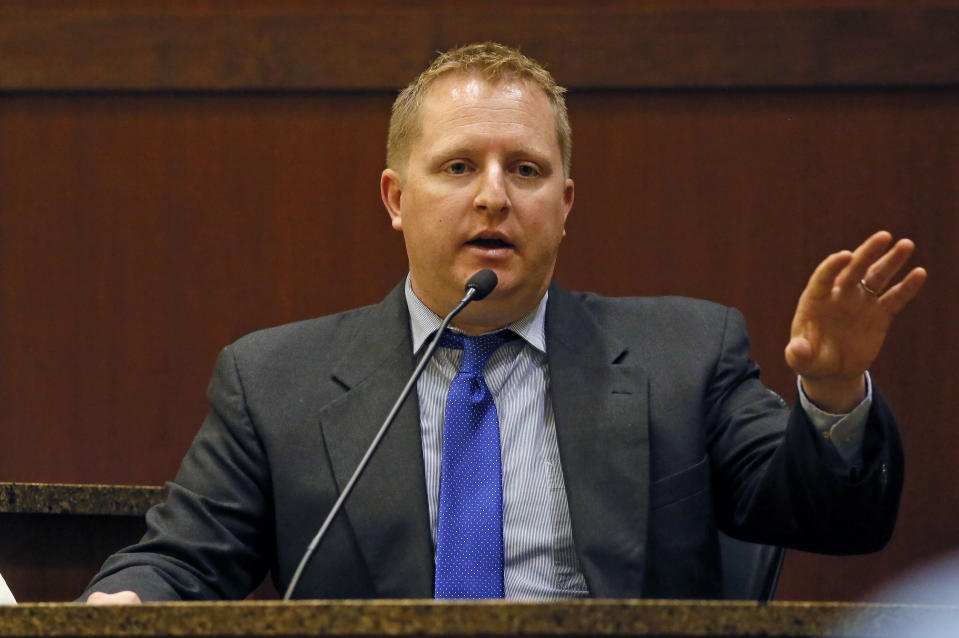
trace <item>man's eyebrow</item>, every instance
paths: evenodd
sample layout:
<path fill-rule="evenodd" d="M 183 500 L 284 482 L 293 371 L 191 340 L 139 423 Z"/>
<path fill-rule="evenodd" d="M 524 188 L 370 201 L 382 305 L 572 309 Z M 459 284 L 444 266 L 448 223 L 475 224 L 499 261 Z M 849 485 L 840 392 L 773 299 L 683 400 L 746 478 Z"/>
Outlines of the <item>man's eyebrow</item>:
<path fill-rule="evenodd" d="M 523 148 L 508 152 L 506 155 L 508 159 L 528 158 L 542 164 L 551 164 L 549 153 L 541 151 L 541 150 L 535 147 L 525 147 Z"/>
<path fill-rule="evenodd" d="M 430 154 L 435 158 L 468 157 L 475 153 L 475 149 L 471 149 L 467 144 L 462 146 L 454 146 L 444 147 L 440 146 Z"/>
<path fill-rule="evenodd" d="M 444 160 L 452 158 L 466 158 L 473 157 L 476 153 L 481 151 L 469 145 L 453 145 L 446 147 L 441 146 L 430 152 L 430 156 L 435 160 Z M 507 151 L 505 155 L 507 159 L 511 161 L 519 159 L 529 159 L 541 164 L 550 165 L 549 153 L 541 151 L 540 149 L 531 146 Z"/>

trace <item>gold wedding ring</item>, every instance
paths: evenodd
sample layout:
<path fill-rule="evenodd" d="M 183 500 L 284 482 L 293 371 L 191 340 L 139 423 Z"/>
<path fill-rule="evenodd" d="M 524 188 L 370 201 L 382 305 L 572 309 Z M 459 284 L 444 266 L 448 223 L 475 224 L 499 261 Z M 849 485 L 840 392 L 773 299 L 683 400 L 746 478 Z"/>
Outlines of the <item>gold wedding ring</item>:
<path fill-rule="evenodd" d="M 865 279 L 861 279 L 859 284 L 863 289 L 864 291 L 873 296 L 878 297 L 880 293 L 872 288 L 866 283 Z"/>

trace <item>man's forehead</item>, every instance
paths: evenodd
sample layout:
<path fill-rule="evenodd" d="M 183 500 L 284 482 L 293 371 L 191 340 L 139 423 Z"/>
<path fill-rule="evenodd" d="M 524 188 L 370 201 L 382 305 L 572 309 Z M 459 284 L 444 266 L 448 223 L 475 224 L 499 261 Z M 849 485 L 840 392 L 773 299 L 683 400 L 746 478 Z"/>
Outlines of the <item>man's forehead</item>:
<path fill-rule="evenodd" d="M 423 97 L 417 112 L 415 132 L 411 136 L 407 163 L 412 156 L 427 156 L 447 154 L 471 148 L 477 143 L 476 135 L 481 135 L 483 140 L 489 140 L 492 131 L 509 137 L 514 142 L 521 138 L 523 147 L 545 159 L 555 154 L 561 156 L 553 109 L 545 90 L 533 81 L 516 75 L 488 79 L 479 73 L 454 71 L 435 79 Z M 505 116 L 497 123 L 496 110 L 503 114 L 507 111 L 522 112 L 525 116 L 510 118 Z"/>
<path fill-rule="evenodd" d="M 487 122 L 499 120 L 503 126 L 510 127 L 522 124 L 529 130 L 543 128 L 553 129 L 553 114 L 547 97 L 540 87 L 522 78 L 508 78 L 491 80 L 475 75 L 456 74 L 451 77 L 443 77 L 436 81 L 424 99 L 420 112 L 419 137 L 444 136 L 452 130 L 472 122 Z"/>
<path fill-rule="evenodd" d="M 467 102 L 472 101 L 495 94 L 518 100 L 526 98 L 536 99 L 537 94 L 541 94 L 545 98 L 545 92 L 538 86 L 526 79 L 513 75 L 509 75 L 492 79 L 486 78 L 477 73 L 452 72 L 438 78 L 430 88 L 425 97 L 426 102 L 448 99 L 459 102 Z"/>

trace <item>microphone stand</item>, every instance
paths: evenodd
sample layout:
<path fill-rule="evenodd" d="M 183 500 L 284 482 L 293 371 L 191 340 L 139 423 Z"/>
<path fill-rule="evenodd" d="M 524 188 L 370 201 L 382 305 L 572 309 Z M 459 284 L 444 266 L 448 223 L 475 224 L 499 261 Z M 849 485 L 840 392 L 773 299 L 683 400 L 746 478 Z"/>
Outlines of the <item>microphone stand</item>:
<path fill-rule="evenodd" d="M 325 535 L 333 520 L 340 510 L 392 423 L 399 410 L 425 368 L 437 346 L 442 334 L 454 317 L 472 301 L 482 299 L 488 295 L 497 283 L 495 274 L 487 269 L 474 274 L 466 284 L 466 292 L 462 300 L 444 319 L 414 371 L 351 477 L 337 499 L 317 533 L 308 546 L 296 569 L 283 597 L 284 603 L 289 601 L 297 585 L 306 566 Z"/>

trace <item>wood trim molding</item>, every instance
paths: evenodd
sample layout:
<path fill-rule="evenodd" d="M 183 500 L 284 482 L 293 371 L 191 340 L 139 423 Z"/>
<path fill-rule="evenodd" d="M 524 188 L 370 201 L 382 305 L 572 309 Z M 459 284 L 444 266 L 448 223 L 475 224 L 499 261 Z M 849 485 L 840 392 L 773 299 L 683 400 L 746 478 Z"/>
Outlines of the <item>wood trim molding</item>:
<path fill-rule="evenodd" d="M 907 635 L 912 628 L 938 630 L 956 625 L 959 607 L 943 605 L 878 605 L 839 603 L 761 603 L 742 601 L 584 600 L 533 602 L 497 601 L 326 601 L 306 600 L 283 603 L 276 601 L 185 601 L 167 604 L 88 606 L 69 604 L 18 605 L 0 608 L 0 637 L 84 635 L 89 636 L 123 636 L 134 638 L 257 636 L 303 637 L 320 636 L 516 636 L 564 637 L 585 635 L 692 638 L 698 636 L 725 638 L 760 636 L 787 638 L 823 636 L 873 638 Z"/>
<path fill-rule="evenodd" d="M 328 3 L 254 11 L 220 6 L 192 7 L 102 3 L 97 11 L 0 8 L 0 91 L 147 90 L 393 90 L 408 83 L 437 50 L 477 39 L 493 39 L 515 44 L 547 64 L 564 85 L 574 88 L 627 89 L 747 88 L 752 87 L 958 86 L 959 78 L 959 7 L 773 8 L 694 10 L 632 7 L 622 4 L 516 4 L 514 8 L 452 9 L 441 3 L 387 4 L 366 0 L 342 8 Z"/>
<path fill-rule="evenodd" d="M 162 501 L 166 496 L 165 488 L 157 486 L 139 486 L 0 482 L 0 514 L 69 514 L 129 516 L 142 517 L 150 507 Z"/>

